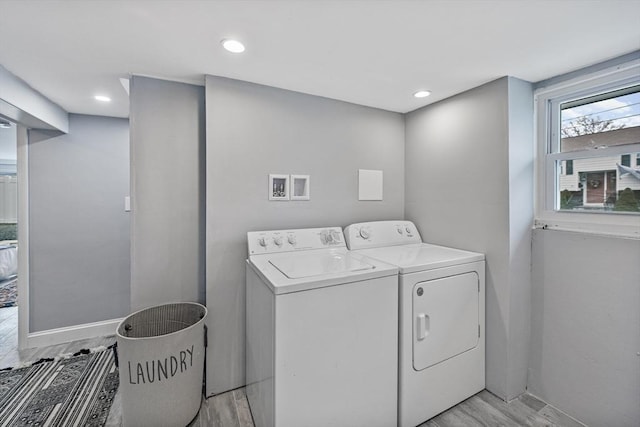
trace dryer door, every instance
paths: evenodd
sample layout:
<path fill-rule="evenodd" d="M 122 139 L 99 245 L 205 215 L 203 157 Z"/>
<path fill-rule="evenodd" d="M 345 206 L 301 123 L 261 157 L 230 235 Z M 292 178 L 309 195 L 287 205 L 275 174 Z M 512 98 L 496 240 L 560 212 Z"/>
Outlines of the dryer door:
<path fill-rule="evenodd" d="M 413 287 L 413 366 L 417 372 L 476 347 L 479 340 L 479 279 L 476 271 L 422 282 Z"/>

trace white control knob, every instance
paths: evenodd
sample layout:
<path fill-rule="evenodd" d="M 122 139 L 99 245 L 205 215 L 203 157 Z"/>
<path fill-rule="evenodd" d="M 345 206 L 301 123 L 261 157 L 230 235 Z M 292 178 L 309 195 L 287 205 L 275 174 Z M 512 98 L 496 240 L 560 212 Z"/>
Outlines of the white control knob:
<path fill-rule="evenodd" d="M 268 243 L 267 239 L 264 237 L 260 237 L 258 240 L 258 244 L 263 247 L 267 247 Z"/>
<path fill-rule="evenodd" d="M 370 237 L 370 233 L 367 229 L 363 228 L 361 228 L 359 232 L 360 236 L 365 239 L 368 239 Z"/>
<path fill-rule="evenodd" d="M 277 236 L 273 238 L 273 241 L 276 246 L 281 247 L 283 243 L 283 239 L 282 236 Z"/>
<path fill-rule="evenodd" d="M 292 245 L 295 245 L 297 243 L 296 236 L 294 235 L 289 235 L 288 238 L 288 243 Z"/>
<path fill-rule="evenodd" d="M 411 231 L 410 227 L 406 226 L 408 227 L 405 228 L 407 233 L 410 234 L 413 232 Z"/>
<path fill-rule="evenodd" d="M 401 234 L 402 236 L 403 232 L 402 228 L 398 226 L 397 229 L 398 234 Z"/>

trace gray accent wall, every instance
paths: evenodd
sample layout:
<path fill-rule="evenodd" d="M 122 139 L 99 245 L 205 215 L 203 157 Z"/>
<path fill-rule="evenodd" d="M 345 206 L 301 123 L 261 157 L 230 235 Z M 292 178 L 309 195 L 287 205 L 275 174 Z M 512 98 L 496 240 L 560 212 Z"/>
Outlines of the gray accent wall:
<path fill-rule="evenodd" d="M 530 346 L 531 298 L 531 243 L 534 207 L 533 200 L 534 158 L 534 125 L 533 121 L 534 109 L 532 84 L 509 76 L 508 81 L 508 208 L 509 212 L 508 237 L 509 241 L 508 282 L 503 290 L 509 294 L 509 306 L 508 329 L 506 346 L 507 358 L 506 392 L 504 397 L 508 400 L 513 399 L 525 391 L 527 383 L 527 369 Z M 495 376 L 500 376 L 500 371 L 494 369 Z"/>
<path fill-rule="evenodd" d="M 521 80 L 505 77 L 407 114 L 406 119 L 405 206 L 406 219 L 416 222 L 423 239 L 428 242 L 486 253 L 486 386 L 490 391 L 506 400 L 525 392 L 530 313 L 530 232 L 533 220 L 533 144 L 533 102 L 531 85 Z"/>
<path fill-rule="evenodd" d="M 247 257 L 247 231 L 330 226 L 345 226 L 353 222 L 404 218 L 404 117 L 399 114 L 255 84 L 218 77 L 206 76 L 207 132 L 207 254 L 207 304 L 209 311 L 209 340 L 207 372 L 207 396 L 244 385 L 245 295 L 245 261 Z M 310 201 L 269 201 L 267 189 L 269 173 L 310 175 Z M 383 201 L 358 201 L 358 169 L 382 170 L 384 175 Z"/>
<path fill-rule="evenodd" d="M 589 426 L 637 427 L 640 416 L 640 240 L 537 229 L 533 234 L 533 273 L 531 352 L 529 366 L 529 392 L 539 397 Z"/>
<path fill-rule="evenodd" d="M 640 49 L 618 57 L 617 57 L 595 64 L 557 76 L 534 83 L 534 90 L 555 85 L 577 77 L 583 77 L 589 74 L 594 73 L 601 72 L 610 68 L 636 60 L 640 59 Z"/>
<path fill-rule="evenodd" d="M 204 260 L 205 160 L 204 87 L 143 77 L 133 76 L 130 85 L 131 155 L 131 195 L 132 213 L 131 236 L 131 309 L 135 310 L 154 305 L 179 301 L 204 302 Z"/>
<path fill-rule="evenodd" d="M 129 213 L 124 211 L 124 197 L 129 193 L 129 120 L 71 114 L 69 122 L 69 134 L 50 138 L 35 131 L 29 133 L 29 195 L 30 213 L 29 224 L 30 332 L 40 331 L 124 317 L 129 312 L 130 260 L 129 229 Z"/>

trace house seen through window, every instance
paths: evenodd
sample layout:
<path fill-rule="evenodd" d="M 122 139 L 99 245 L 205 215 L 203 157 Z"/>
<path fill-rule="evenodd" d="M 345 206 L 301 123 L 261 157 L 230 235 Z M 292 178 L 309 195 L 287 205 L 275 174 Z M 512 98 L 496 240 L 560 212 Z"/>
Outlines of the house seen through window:
<path fill-rule="evenodd" d="M 563 153 L 556 163 L 557 179 L 556 178 L 557 209 L 563 211 L 615 212 L 640 213 L 640 153 L 638 149 L 640 142 L 640 86 L 635 86 L 595 95 L 560 103 L 559 108 L 559 140 L 554 151 Z"/>

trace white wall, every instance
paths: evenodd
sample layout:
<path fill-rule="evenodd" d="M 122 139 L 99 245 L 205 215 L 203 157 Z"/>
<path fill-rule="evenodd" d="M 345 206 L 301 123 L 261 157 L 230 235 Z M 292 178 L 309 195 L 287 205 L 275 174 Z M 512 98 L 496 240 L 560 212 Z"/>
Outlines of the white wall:
<path fill-rule="evenodd" d="M 247 256 L 246 231 L 329 226 L 345 226 L 353 222 L 402 218 L 404 201 L 404 122 L 403 115 L 294 92 L 223 78 L 206 76 L 207 139 L 207 305 L 210 311 L 207 380 L 208 395 L 244 385 L 245 289 L 245 260 Z M 311 201 L 269 202 L 267 198 L 268 173 L 311 174 Z M 359 168 L 383 170 L 384 176 L 384 201 L 358 202 L 357 173 Z"/>
<path fill-rule="evenodd" d="M 17 137 L 16 126 L 14 124 L 9 128 L 0 128 L 0 223 L 17 223 L 17 178 L 8 174 L 16 175 L 17 171 L 16 167 L 17 151 Z"/>
<path fill-rule="evenodd" d="M 17 179 L 16 175 L 0 175 L 0 224 L 6 223 L 13 224 L 17 223 L 17 204 L 18 200 L 17 195 L 18 192 Z"/>
<path fill-rule="evenodd" d="M 129 310 L 130 255 L 129 236 L 129 213 L 124 211 L 124 197 L 129 193 L 129 129 L 127 120 L 94 116 L 70 115 L 69 134 L 50 138 L 32 130 L 29 135 L 29 274 L 30 332 L 40 331 L 118 318 L 127 314 Z"/>
<path fill-rule="evenodd" d="M 204 179 L 205 175 L 204 132 L 204 87 L 134 76 L 130 84 L 132 208 L 131 256 L 132 262 L 131 291 L 131 309 L 136 310 L 153 305 L 181 301 L 204 302 Z"/>
<path fill-rule="evenodd" d="M 533 236 L 533 282 L 531 348 L 528 388 L 530 392 L 590 426 L 637 427 L 640 419 L 640 240 L 595 236 L 577 233 L 543 230 L 535 230 Z"/>
<path fill-rule="evenodd" d="M 533 126 L 531 85 L 513 78 L 503 78 L 407 114 L 406 119 L 406 141 L 405 204 L 406 218 L 416 223 L 425 241 L 486 253 L 486 323 L 487 337 L 486 381 L 488 390 L 505 399 L 510 399 L 524 392 L 526 384 L 530 284 L 529 253 L 530 229 L 532 222 L 532 165 L 533 159 L 532 132 Z"/>
<path fill-rule="evenodd" d="M 13 125 L 9 128 L 0 128 L 0 164 L 4 160 L 11 160 L 15 163 L 17 156 L 17 142 L 16 127 L 17 126 Z"/>
<path fill-rule="evenodd" d="M 0 116 L 4 116 L 9 118 L 13 121 L 24 125 L 29 128 L 53 130 L 57 130 L 65 133 L 69 131 L 69 119 L 66 111 L 29 86 L 29 85 L 0 65 Z"/>

